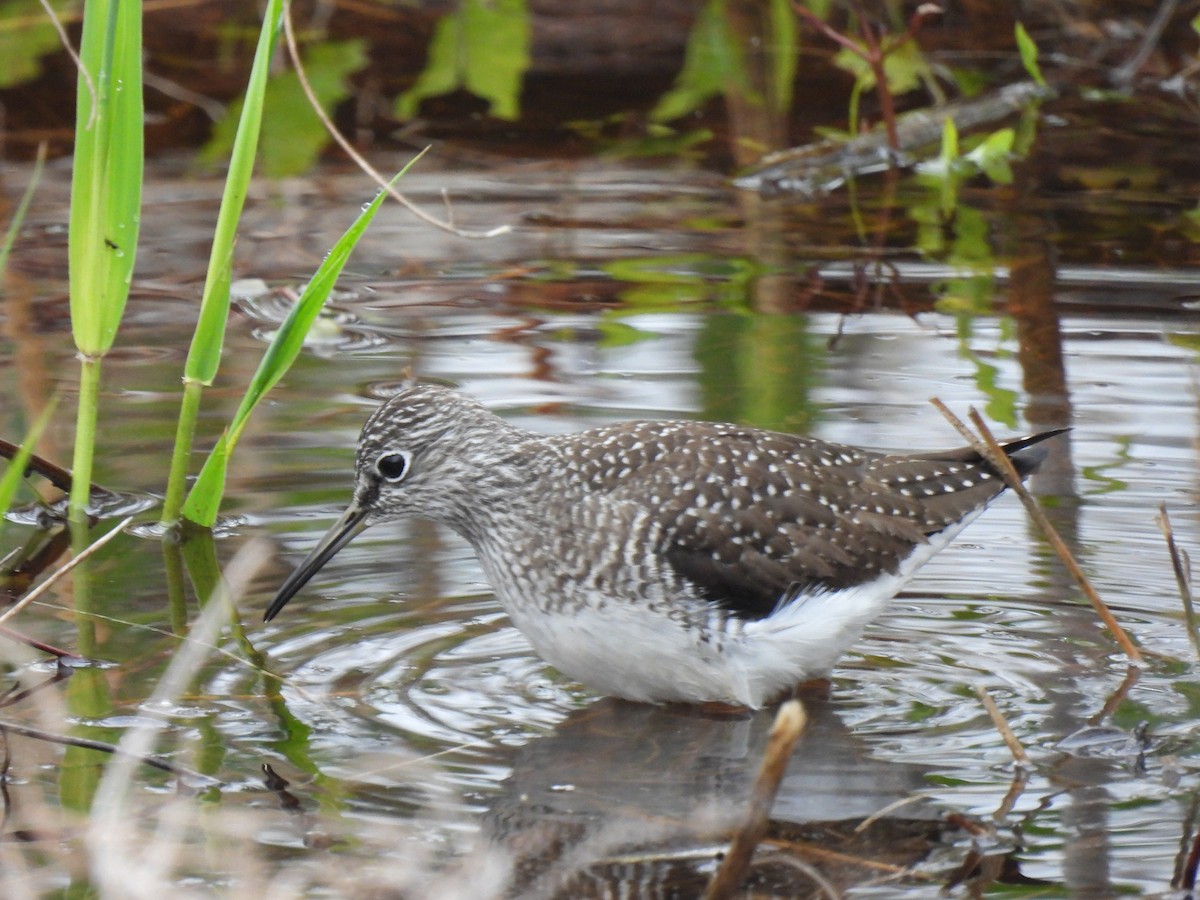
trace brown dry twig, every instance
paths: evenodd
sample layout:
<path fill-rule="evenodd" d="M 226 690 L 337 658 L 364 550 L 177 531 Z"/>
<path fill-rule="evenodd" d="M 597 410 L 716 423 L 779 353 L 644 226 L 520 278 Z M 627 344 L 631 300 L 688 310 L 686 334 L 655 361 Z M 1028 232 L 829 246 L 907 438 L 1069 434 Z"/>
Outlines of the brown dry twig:
<path fill-rule="evenodd" d="M 511 231 L 511 225 L 498 226 L 486 231 L 472 231 L 459 228 L 450 221 L 442 221 L 421 209 L 394 188 L 385 177 L 364 158 L 341 133 L 323 109 L 308 79 L 301 60 L 291 16 L 291 7 L 285 3 L 283 14 L 283 23 L 289 55 L 302 88 L 312 108 L 330 135 L 348 156 L 384 190 L 423 222 L 460 237 L 476 239 L 491 238 Z"/>
<path fill-rule="evenodd" d="M 53 733 L 10 722 L 0 721 L 0 733 L 10 733 L 48 742 L 100 751 L 116 755 L 127 755 L 134 760 L 169 773 L 177 777 L 189 779 L 195 784 L 220 784 L 219 780 L 176 764 L 156 755 L 127 754 L 121 747 L 107 742 Z"/>
<path fill-rule="evenodd" d="M 766 834 L 769 824 L 771 807 L 796 743 L 806 727 L 807 717 L 802 704 L 796 700 L 789 700 L 780 707 L 770 733 L 762 764 L 753 788 L 750 803 L 743 821 L 734 836 L 727 854 L 712 879 L 704 895 L 704 900 L 723 900 L 734 895 L 743 881 L 755 850 Z"/>
<path fill-rule="evenodd" d="M 26 467 L 27 472 L 33 472 L 42 476 L 57 488 L 65 493 L 69 493 L 72 485 L 72 474 L 69 470 L 34 453 L 30 453 L 27 460 Z M 12 460 L 20 450 L 21 446 L 0 438 L 0 458 Z M 93 482 L 90 486 L 91 493 L 109 493 L 107 490 Z"/>
<path fill-rule="evenodd" d="M 1095 590 L 1083 570 L 1036 501 L 1024 486 L 1017 472 L 975 408 L 970 409 L 969 416 L 978 432 L 973 432 L 936 396 L 930 401 L 974 448 L 1003 478 L 1007 486 L 1014 491 L 1076 582 L 1131 663 L 1141 665 L 1145 662 L 1141 651 L 1117 621 Z"/>
<path fill-rule="evenodd" d="M 133 522 L 133 516 L 129 516 L 116 525 L 113 529 L 98 539 L 87 548 L 51 574 L 47 579 L 24 596 L 9 609 L 0 615 L 0 625 L 5 624 L 27 606 L 43 595 L 61 578 L 108 543 L 127 528 Z"/>
<path fill-rule="evenodd" d="M 1200 624 L 1196 616 L 1192 586 L 1190 558 L 1187 552 L 1177 545 L 1165 503 L 1161 503 L 1156 521 L 1165 539 L 1172 564 L 1184 610 L 1189 637 L 1197 651 L 1200 655 Z"/>
<path fill-rule="evenodd" d="M 30 637 L 8 627 L 0 626 L 0 635 L 16 643 L 21 644 L 55 657 L 61 662 L 72 659 L 79 659 L 78 655 L 69 651 Z"/>
<path fill-rule="evenodd" d="M 1029 769 L 1032 765 L 1030 759 L 993 699 L 987 691 L 981 686 L 976 686 L 976 692 L 993 723 L 1014 758 L 1014 763 L 1019 767 Z"/>

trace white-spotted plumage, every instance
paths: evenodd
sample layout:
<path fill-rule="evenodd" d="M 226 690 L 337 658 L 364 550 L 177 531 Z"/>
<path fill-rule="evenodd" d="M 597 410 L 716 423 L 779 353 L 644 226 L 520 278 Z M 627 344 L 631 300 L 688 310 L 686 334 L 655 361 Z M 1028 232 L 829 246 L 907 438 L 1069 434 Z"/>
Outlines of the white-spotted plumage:
<path fill-rule="evenodd" d="M 473 545 L 501 605 L 540 655 L 560 671 L 605 694 L 643 701 L 728 702 L 757 708 L 801 681 L 823 676 L 908 578 L 1003 490 L 1003 481 L 971 450 L 894 456 L 785 434 L 699 422 L 630 422 L 567 435 L 541 435 L 516 428 L 461 394 L 431 384 L 406 387 L 374 413 L 363 428 L 357 455 L 354 499 L 349 509 L 284 585 L 266 615 L 269 620 L 336 551 L 369 524 L 416 515 L 451 527 Z M 1045 434 L 1010 443 L 1005 449 L 1023 474 L 1041 462 Z"/>

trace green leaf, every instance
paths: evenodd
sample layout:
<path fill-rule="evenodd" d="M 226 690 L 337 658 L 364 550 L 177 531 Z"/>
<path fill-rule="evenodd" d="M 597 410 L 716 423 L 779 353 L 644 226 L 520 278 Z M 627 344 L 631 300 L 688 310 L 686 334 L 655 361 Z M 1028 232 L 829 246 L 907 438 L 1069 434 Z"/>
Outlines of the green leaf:
<path fill-rule="evenodd" d="M 1009 163 L 1016 137 L 1014 128 L 1002 128 L 991 134 L 980 144 L 966 155 L 966 159 L 978 167 L 996 184 L 1012 184 L 1013 175 Z"/>
<path fill-rule="evenodd" d="M 237 229 L 251 178 L 261 126 L 269 73 L 281 21 L 282 0 L 271 0 L 265 13 L 251 73 L 240 113 L 220 209 L 215 229 L 198 321 L 185 366 L 185 379 L 210 386 L 218 369 L 228 315 L 232 259 Z"/>
<path fill-rule="evenodd" d="M 406 119 L 416 116 L 421 102 L 426 98 L 449 93 L 461 87 L 489 102 L 489 114 L 500 119 L 513 120 L 519 116 L 519 101 L 523 77 L 530 60 L 531 27 L 525 0 L 464 0 L 457 11 L 439 20 L 429 47 L 427 64 L 417 82 L 397 99 L 394 109 L 398 117 Z"/>
<path fill-rule="evenodd" d="M 1038 59 L 1039 52 L 1037 46 L 1028 33 L 1022 23 L 1018 21 L 1015 26 L 1015 35 L 1022 64 L 1032 79 L 1040 86 L 1045 86 L 1046 82 L 1040 70 Z"/>
<path fill-rule="evenodd" d="M 791 107 L 792 95 L 799 58 L 799 50 L 797 21 L 789 0 L 770 0 L 771 45 L 769 51 L 773 62 L 772 87 L 775 112 L 786 113 Z"/>
<path fill-rule="evenodd" d="M 733 85 L 739 85 L 742 92 L 749 93 L 749 85 L 745 76 L 745 62 L 740 43 L 729 31 L 723 0 L 709 0 L 696 19 L 688 39 L 684 65 L 672 89 L 661 98 L 649 115 L 652 121 L 661 122 L 680 118 L 699 108 L 710 98 L 721 95 Z"/>
<path fill-rule="evenodd" d="M 35 421 L 14 457 L 10 460 L 8 466 L 0 480 L 0 530 L 4 525 L 4 520 L 23 479 L 29 458 L 54 412 L 57 405 L 57 398 L 52 398 Z"/>
<path fill-rule="evenodd" d="M 282 0 L 271 0 L 265 12 L 250 76 L 242 103 L 220 208 L 215 228 L 198 320 L 185 365 L 184 388 L 163 509 L 162 522 L 170 527 L 177 524 L 184 498 L 185 484 L 203 387 L 212 383 L 219 366 L 230 304 L 230 283 L 237 230 L 252 175 L 261 130 L 270 69 L 282 19 Z"/>
<path fill-rule="evenodd" d="M 6 270 L 7 260 L 16 237 L 22 226 L 33 196 L 40 181 L 44 166 L 46 151 L 46 146 L 44 142 L 39 148 L 34 167 L 31 173 L 29 182 L 20 200 L 9 225 L 5 232 L 3 240 L 0 244 L 0 290 L 3 286 L 2 281 Z"/>
<path fill-rule="evenodd" d="M 884 60 L 884 72 L 890 92 L 897 95 L 917 89 L 925 80 L 933 80 L 929 64 L 915 41 L 907 40 L 890 48 Z M 865 91 L 874 88 L 876 83 L 875 74 L 870 64 L 858 54 L 844 47 L 834 55 L 833 61 L 836 66 L 855 76 L 857 84 Z"/>
<path fill-rule="evenodd" d="M 228 461 L 254 409 L 263 397 L 286 373 L 301 351 L 305 337 L 333 288 L 350 255 L 388 194 L 381 190 L 329 252 L 269 345 L 232 420 L 207 460 L 183 507 L 184 517 L 204 527 L 212 527 L 223 493 Z M 423 155 L 424 151 L 407 164 L 392 180 L 393 185 Z"/>
<path fill-rule="evenodd" d="M 957 127 L 953 119 L 948 116 L 944 119 L 941 150 L 939 159 L 944 173 L 952 170 L 960 155 Z"/>
<path fill-rule="evenodd" d="M 77 89 L 76 134 L 68 247 L 72 330 L 77 347 L 84 356 L 101 357 L 110 349 L 127 300 L 137 246 L 143 170 L 143 113 L 141 63 L 141 4 L 135 0 L 90 0 L 86 6 L 80 56 L 83 67 L 91 74 L 91 87 L 81 73 Z"/>
<path fill-rule="evenodd" d="M 8 88 L 34 79 L 42 72 L 42 57 L 61 49 L 59 36 L 39 0 L 9 0 L 0 5 L 0 89 Z M 75 0 L 50 4 L 59 12 L 70 12 L 79 5 Z"/>
<path fill-rule="evenodd" d="M 269 177 L 280 178 L 306 171 L 314 164 L 321 150 L 329 142 L 329 136 L 313 111 L 296 74 L 289 72 L 272 81 L 268 89 L 261 152 L 264 173 Z M 365 40 L 351 40 L 313 46 L 305 55 L 305 69 L 314 92 L 324 109 L 328 110 L 351 94 L 348 76 L 364 68 L 367 62 Z"/>

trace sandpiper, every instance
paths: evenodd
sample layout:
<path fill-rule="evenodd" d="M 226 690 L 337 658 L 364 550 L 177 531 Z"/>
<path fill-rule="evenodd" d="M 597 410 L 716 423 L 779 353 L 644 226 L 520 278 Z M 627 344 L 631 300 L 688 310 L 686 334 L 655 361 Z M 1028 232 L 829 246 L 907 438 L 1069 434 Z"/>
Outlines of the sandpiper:
<path fill-rule="evenodd" d="M 358 533 L 372 524 L 409 517 L 427 518 L 453 529 L 473 546 L 502 607 L 542 657 L 561 672 L 601 693 L 637 701 L 723 703 L 758 708 L 803 681 L 828 675 L 836 661 L 907 580 L 1005 489 L 1002 478 L 971 449 L 894 455 L 736 425 L 689 421 L 633 421 L 570 434 L 544 435 L 517 428 L 457 391 L 417 383 L 401 390 L 368 418 L 356 454 L 354 494 L 349 507 L 281 588 L 264 616 L 271 620 L 316 572 Z M 1022 476 L 1034 470 L 1045 456 L 1045 433 L 1007 443 L 1004 448 Z"/>

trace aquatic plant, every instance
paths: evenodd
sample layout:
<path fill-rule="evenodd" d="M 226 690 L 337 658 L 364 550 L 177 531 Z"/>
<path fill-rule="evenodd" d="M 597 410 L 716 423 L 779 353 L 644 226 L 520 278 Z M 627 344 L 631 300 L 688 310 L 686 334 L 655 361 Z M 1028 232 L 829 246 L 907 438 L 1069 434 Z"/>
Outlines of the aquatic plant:
<path fill-rule="evenodd" d="M 101 361 L 111 347 L 127 301 L 137 247 L 143 171 L 142 28 L 140 1 L 90 0 L 85 6 L 76 107 L 76 140 L 68 243 L 71 325 L 81 365 L 73 470 L 75 475 L 70 496 L 70 516 L 78 522 L 86 518 L 94 450 Z"/>

